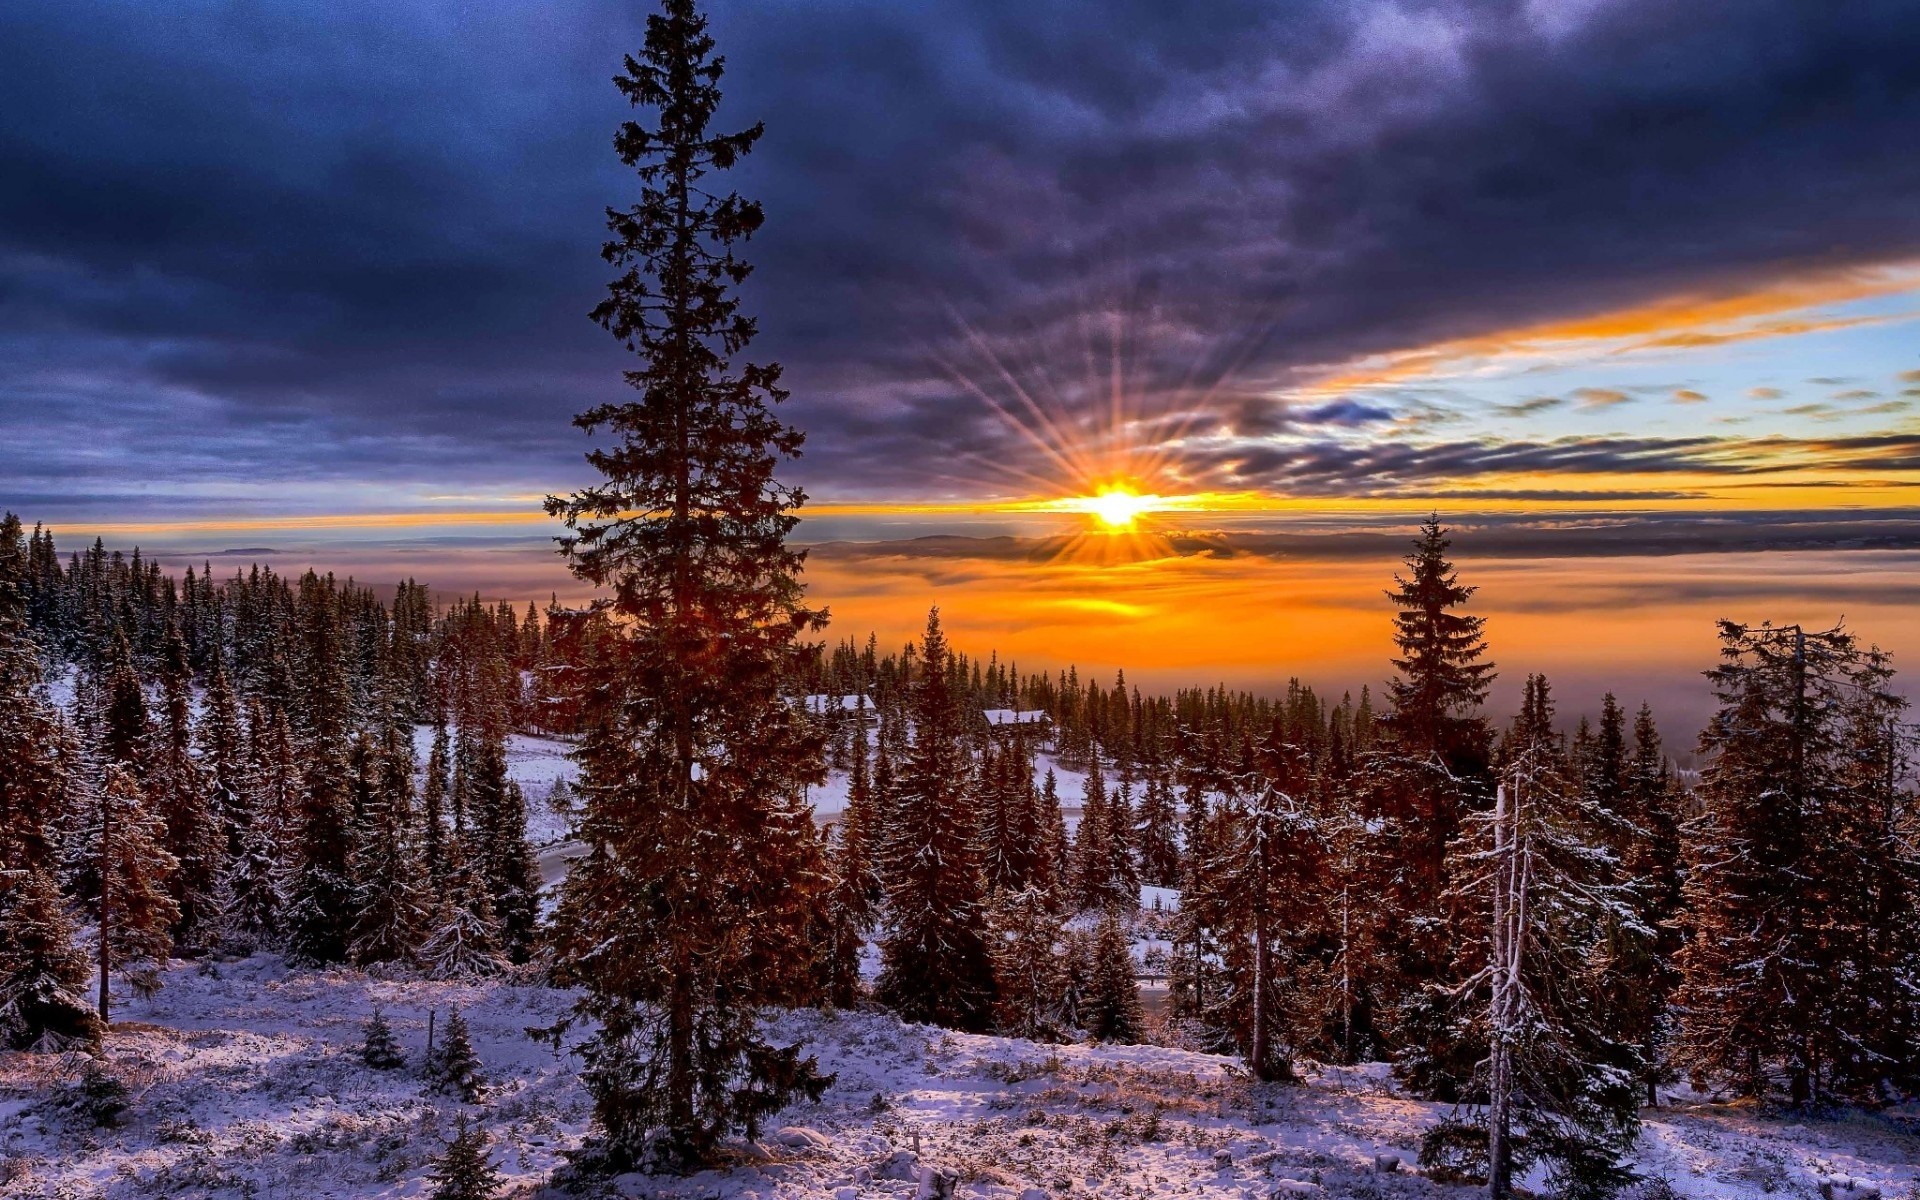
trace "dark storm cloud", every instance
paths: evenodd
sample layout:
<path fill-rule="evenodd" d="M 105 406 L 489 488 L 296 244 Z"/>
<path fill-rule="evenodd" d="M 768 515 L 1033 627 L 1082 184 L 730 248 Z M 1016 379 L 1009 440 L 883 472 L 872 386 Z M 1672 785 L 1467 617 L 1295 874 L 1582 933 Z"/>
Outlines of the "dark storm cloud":
<path fill-rule="evenodd" d="M 1254 439 L 1381 422 L 1388 410 L 1332 399 L 1313 409 L 1263 400 L 1303 366 L 1806 267 L 1919 253 L 1920 3 L 1763 1 L 1387 4 L 1028 0 L 1024 3 L 728 0 L 715 11 L 732 121 L 768 120 L 768 137 L 736 182 L 769 206 L 750 298 L 797 395 L 789 413 L 812 434 L 801 476 L 819 492 L 1023 490 L 1055 469 L 976 394 L 1012 404 L 1012 378 L 1070 432 L 1098 431 L 1118 372 L 1142 419 Z M 631 195 L 606 146 L 623 109 L 606 80 L 639 35 L 636 5 L 149 4 L 14 0 L 0 23 L 0 500 L 64 494 L 213 495 L 299 483 L 307 506 L 351 483 L 485 493 L 567 486 L 580 472 L 567 415 L 616 391 L 619 356 L 583 316 L 600 287 L 599 208 Z M 1203 440 L 1176 470 L 1204 477 L 1396 486 L 1409 458 L 1661 471 L 1672 448 L 1512 446 L 1214 446 Z M 331 494 L 334 506 L 382 507 L 377 489 Z M 1408 401 L 1401 418 L 1444 422 L 1447 408 Z"/>

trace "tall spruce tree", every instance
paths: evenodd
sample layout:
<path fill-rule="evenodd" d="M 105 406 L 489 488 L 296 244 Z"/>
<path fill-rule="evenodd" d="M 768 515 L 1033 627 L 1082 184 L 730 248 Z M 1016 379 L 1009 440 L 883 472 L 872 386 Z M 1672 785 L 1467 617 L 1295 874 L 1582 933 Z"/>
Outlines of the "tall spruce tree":
<path fill-rule="evenodd" d="M 1249 780 L 1252 798 L 1243 809 L 1226 813 L 1225 836 L 1214 840 L 1218 929 L 1223 942 L 1230 992 L 1224 1003 L 1249 1069 L 1258 1080 L 1293 1080 L 1302 996 L 1293 978 L 1299 949 L 1324 914 L 1321 890 L 1325 866 L 1324 840 L 1311 812 L 1269 777 Z"/>
<path fill-rule="evenodd" d="M 1389 683 L 1392 711 L 1387 723 L 1408 753 L 1438 756 L 1455 769 L 1485 753 L 1485 726 L 1476 713 L 1493 679 L 1494 665 L 1485 661 L 1484 618 L 1459 611 L 1478 589 L 1461 583 L 1447 555 L 1452 539 L 1435 514 L 1427 520 L 1405 561 L 1406 573 L 1395 577 L 1395 587 L 1386 594 L 1396 607 L 1394 639 L 1400 655 L 1393 660 L 1399 675 Z"/>
<path fill-rule="evenodd" d="M 611 592 L 582 694 L 590 707 L 579 755 L 585 811 L 577 833 L 590 850 L 568 873 L 557 917 L 562 974 L 585 986 L 578 1013 L 599 1026 L 584 1051 L 606 1163 L 685 1167 L 707 1159 L 724 1133 L 749 1124 L 769 1085 L 818 1094 L 819 1079 L 761 1045 L 756 1023 L 763 1004 L 802 998 L 812 982 L 806 938 L 823 880 L 816 832 L 799 796 L 822 777 L 819 740 L 782 692 L 798 673 L 799 637 L 825 620 L 805 604 L 798 577 L 804 557 L 784 544 L 804 494 L 775 480 L 776 466 L 798 453 L 802 435 L 777 421 L 770 406 L 784 397 L 775 364 L 735 365 L 757 331 L 735 292 L 751 270 L 734 249 L 762 225 L 761 206 L 716 188 L 716 178 L 752 149 L 763 129 L 714 133 L 723 67 L 694 0 L 666 0 L 648 19 L 645 46 L 614 81 L 620 93 L 650 117 L 621 125 L 614 150 L 641 182 L 638 204 L 608 210 L 604 257 L 619 271 L 593 316 L 640 360 L 625 376 L 638 397 L 584 411 L 575 424 L 614 443 L 587 455 L 601 480 L 546 507 L 570 529 L 560 545 L 579 578 Z"/>
<path fill-rule="evenodd" d="M 1118 914 L 1110 910 L 1102 916 L 1091 943 L 1091 973 L 1080 1016 L 1089 1036 L 1100 1042 L 1130 1044 L 1140 1042 L 1145 1034 L 1145 1019 L 1127 936 Z"/>
<path fill-rule="evenodd" d="M 994 984 L 985 936 L 984 884 L 972 815 L 967 806 L 968 755 L 963 743 L 964 717 L 949 675 L 949 652 L 936 608 L 931 612 L 921 646 L 922 670 L 912 689 L 913 742 L 900 783 L 899 815 L 886 852 L 889 860 L 888 925 L 881 947 L 883 968 L 875 990 L 879 1000 L 908 1019 L 978 1031 L 991 1026 Z"/>
<path fill-rule="evenodd" d="M 1610 1005 L 1629 966 L 1606 951 L 1622 930 L 1642 939 L 1631 888 L 1621 884 L 1608 815 L 1582 786 L 1552 727 L 1553 712 L 1547 680 L 1536 675 L 1527 681 L 1523 710 L 1501 748 L 1497 795 L 1492 810 L 1472 815 L 1454 847 L 1457 975 L 1443 990 L 1454 1022 L 1450 1063 L 1465 1064 L 1456 1090 L 1465 1112 L 1432 1130 L 1423 1147 L 1423 1161 L 1484 1174 L 1492 1200 L 1508 1200 L 1515 1178 L 1536 1162 L 1545 1164 L 1554 1194 L 1580 1198 L 1607 1196 L 1630 1178 L 1623 1161 L 1637 1134 L 1639 1047 L 1621 1038 Z"/>
<path fill-rule="evenodd" d="M 991 910 L 992 956 L 998 1000 L 997 1015 L 1000 1030 L 1008 1035 L 1037 1039 L 1050 1039 L 1058 1037 L 1064 982 L 1060 960 L 1063 929 L 1053 898 L 1036 886 L 1017 892 L 1000 894 Z"/>
<path fill-rule="evenodd" d="M 398 711 L 390 710 L 374 752 L 371 794 L 355 826 L 355 841 L 350 864 L 355 890 L 355 913 L 350 945 L 351 960 L 360 965 L 411 961 L 424 935 L 429 916 L 413 831 L 412 779 L 414 758 L 410 727 L 400 724 Z"/>
<path fill-rule="evenodd" d="M 220 643 L 216 639 L 209 648 L 208 678 L 204 706 L 192 733 L 209 790 L 208 801 L 226 843 L 227 857 L 238 854 L 248 816 L 246 790 L 247 748 L 239 698 L 234 689 Z"/>
<path fill-rule="evenodd" d="M 1722 664 L 1709 673 L 1721 706 L 1700 740 L 1707 762 L 1696 794 L 1704 812 L 1685 831 L 1686 864 L 1675 1058 L 1698 1079 L 1727 1079 L 1747 1095 L 1762 1096 L 1783 1076 L 1789 1100 L 1803 1106 L 1876 1095 L 1889 1080 L 1911 1075 L 1915 1054 L 1911 1043 L 1889 1049 L 1886 1031 L 1914 1029 L 1915 1002 L 1898 963 L 1915 919 L 1911 886 L 1916 864 L 1911 836 L 1912 800 L 1900 781 L 1913 737 L 1901 720 L 1905 703 L 1892 692 L 1889 660 L 1839 627 L 1818 632 L 1798 626 L 1747 625 L 1721 622 Z"/>
<path fill-rule="evenodd" d="M 11 512 L 0 518 L 0 731 L 0 858 L 0 947 L 14 936 L 15 889 L 26 887 L 33 872 L 54 866 L 56 829 L 71 785 L 60 751 L 64 741 L 58 715 L 43 695 L 39 651 L 28 631 L 28 553 L 21 540 L 21 525 Z"/>
<path fill-rule="evenodd" d="M 19 869 L 9 880 L 0 908 L 0 996 L 0 1044 L 11 1048 L 58 1050 L 73 1044 L 98 1042 L 100 1022 L 83 997 L 90 973 L 85 952 L 75 944 L 73 927 L 51 871 L 43 865 Z"/>
<path fill-rule="evenodd" d="M 164 826 L 146 805 L 141 787 L 123 766 L 110 766 L 99 796 L 100 816 L 92 852 L 98 864 L 98 1013 L 103 1026 L 110 1024 L 109 976 L 116 967 L 146 977 L 166 964 L 172 949 L 171 931 L 179 920 L 179 909 L 167 886 L 178 863 L 163 846 Z"/>
<path fill-rule="evenodd" d="M 354 891 L 349 860 L 355 822 L 350 751 L 350 701 L 339 594 L 331 576 L 324 579 L 309 571 L 300 581 L 297 612 L 301 647 L 297 713 L 303 783 L 298 799 L 297 850 L 287 916 L 290 958 L 307 964 L 332 964 L 347 959 L 353 919 Z"/>
<path fill-rule="evenodd" d="M 1181 866 L 1178 826 L 1179 819 L 1171 777 L 1158 763 L 1148 774 L 1144 796 L 1137 815 L 1139 869 L 1142 880 L 1152 886 L 1170 888 L 1178 886 Z"/>
<path fill-rule="evenodd" d="M 217 936 L 220 928 L 217 889 L 226 867 L 228 841 L 213 802 L 212 788 L 192 750 L 192 669 L 186 643 L 177 623 L 169 623 L 163 644 L 159 673 L 162 690 L 162 712 L 148 756 L 151 767 L 149 791 L 165 832 L 164 845 L 179 865 L 170 877 L 169 887 L 179 913 L 173 932 L 174 944 L 190 950 L 206 948 Z"/>

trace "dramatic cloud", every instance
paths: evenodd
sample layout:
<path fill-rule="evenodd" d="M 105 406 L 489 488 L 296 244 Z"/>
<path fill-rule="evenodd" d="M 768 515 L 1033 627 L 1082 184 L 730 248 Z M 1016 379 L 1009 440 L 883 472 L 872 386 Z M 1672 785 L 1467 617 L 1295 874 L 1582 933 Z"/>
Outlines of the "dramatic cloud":
<path fill-rule="evenodd" d="M 1159 4 L 719 0 L 713 23 L 728 62 L 726 121 L 767 120 L 767 140 L 734 181 L 768 206 L 749 294 L 766 334 L 756 351 L 784 362 L 810 444 L 799 474 L 816 493 L 923 497 L 1073 486 L 1047 448 L 1161 435 L 1155 466 L 1176 479 L 1383 492 L 1448 469 L 1665 470 L 1704 454 L 1683 440 L 1412 444 L 1475 406 L 1471 397 L 1435 394 L 1281 402 L 1323 365 L 1769 282 L 1790 271 L 1840 272 L 1919 257 L 1920 20 L 1911 1 L 1809 6 L 1796 0 L 1618 1 L 1564 7 L 1489 0 L 1423 8 L 1382 2 Z M 634 194 L 607 147 L 623 108 L 606 80 L 640 35 L 634 4 L 253 4 L 14 0 L 0 17 L 0 257 L 0 504 L 57 511 L 102 504 L 164 512 L 525 504 L 581 474 L 570 413 L 617 393 L 620 355 L 585 318 L 606 273 L 596 254 L 601 208 Z M 1036 439 L 994 411 L 1024 414 L 1022 392 L 1053 428 Z M 1629 330 L 1649 346 L 1747 334 Z M 1573 395 L 1581 408 L 1619 404 L 1629 393 L 1601 386 Z M 1796 332 L 1787 316 L 1753 336 Z"/>

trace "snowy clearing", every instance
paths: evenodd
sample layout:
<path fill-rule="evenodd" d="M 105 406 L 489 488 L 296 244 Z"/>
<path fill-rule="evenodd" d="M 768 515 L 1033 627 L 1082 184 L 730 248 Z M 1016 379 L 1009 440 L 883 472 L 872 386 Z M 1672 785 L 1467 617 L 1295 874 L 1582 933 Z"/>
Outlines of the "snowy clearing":
<path fill-rule="evenodd" d="M 480 1116 L 512 1195 L 534 1196 L 588 1130 L 589 1107 L 572 1058 L 528 1037 L 525 1029 L 551 1024 L 571 1003 L 568 992 L 499 982 L 466 985 L 371 978 L 358 972 L 292 973 L 270 954 L 209 969 L 177 965 L 151 1002 L 125 998 L 109 1049 L 115 1069 L 134 1089 L 135 1103 L 122 1128 L 97 1129 L 70 1105 L 76 1066 L 63 1058 L 0 1054 L 0 1193 L 8 1197 L 408 1197 L 429 1193 L 428 1170 L 462 1108 Z M 1015 1200 L 1034 1187 L 1053 1197 L 1468 1197 L 1478 1190 L 1436 1183 L 1412 1172 L 1419 1137 L 1443 1109 L 1398 1095 L 1381 1066 L 1314 1069 L 1307 1087 L 1251 1087 L 1229 1058 L 1156 1047 L 1055 1046 L 905 1025 L 887 1014 L 794 1012 L 777 1020 L 776 1038 L 802 1040 L 838 1078 L 821 1103 L 791 1107 L 756 1145 L 740 1144 L 736 1166 L 683 1180 L 622 1177 L 615 1195 L 858 1200 L 916 1195 L 920 1166 L 957 1176 L 957 1195 Z M 1920 1141 L 1888 1115 L 1792 1122 L 1704 1102 L 1650 1111 L 1637 1161 L 1687 1197 L 1814 1197 L 1836 1175 L 1877 1187 L 1888 1200 L 1909 1195 L 1920 1159 Z M 454 1005 L 465 1013 L 490 1086 L 473 1107 L 428 1090 L 418 1073 L 430 1010 L 442 1025 Z M 377 1003 L 395 1029 L 409 1065 L 380 1072 L 360 1063 L 361 1025 Z"/>

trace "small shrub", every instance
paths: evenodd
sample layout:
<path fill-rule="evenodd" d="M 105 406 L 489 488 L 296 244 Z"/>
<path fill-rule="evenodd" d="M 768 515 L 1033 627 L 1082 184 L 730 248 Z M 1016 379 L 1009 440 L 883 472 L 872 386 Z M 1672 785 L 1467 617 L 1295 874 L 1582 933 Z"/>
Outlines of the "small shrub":
<path fill-rule="evenodd" d="M 75 1109 L 99 1128 L 119 1127 L 122 1118 L 131 1106 L 130 1094 L 126 1084 L 110 1072 L 103 1061 L 97 1058 L 90 1060 L 82 1075 L 74 1100 Z"/>
<path fill-rule="evenodd" d="M 392 1029 L 379 1009 L 375 1008 L 370 1018 L 364 1026 L 364 1039 L 361 1051 L 362 1061 L 371 1068 L 378 1070 L 393 1070 L 404 1066 L 404 1058 Z"/>

